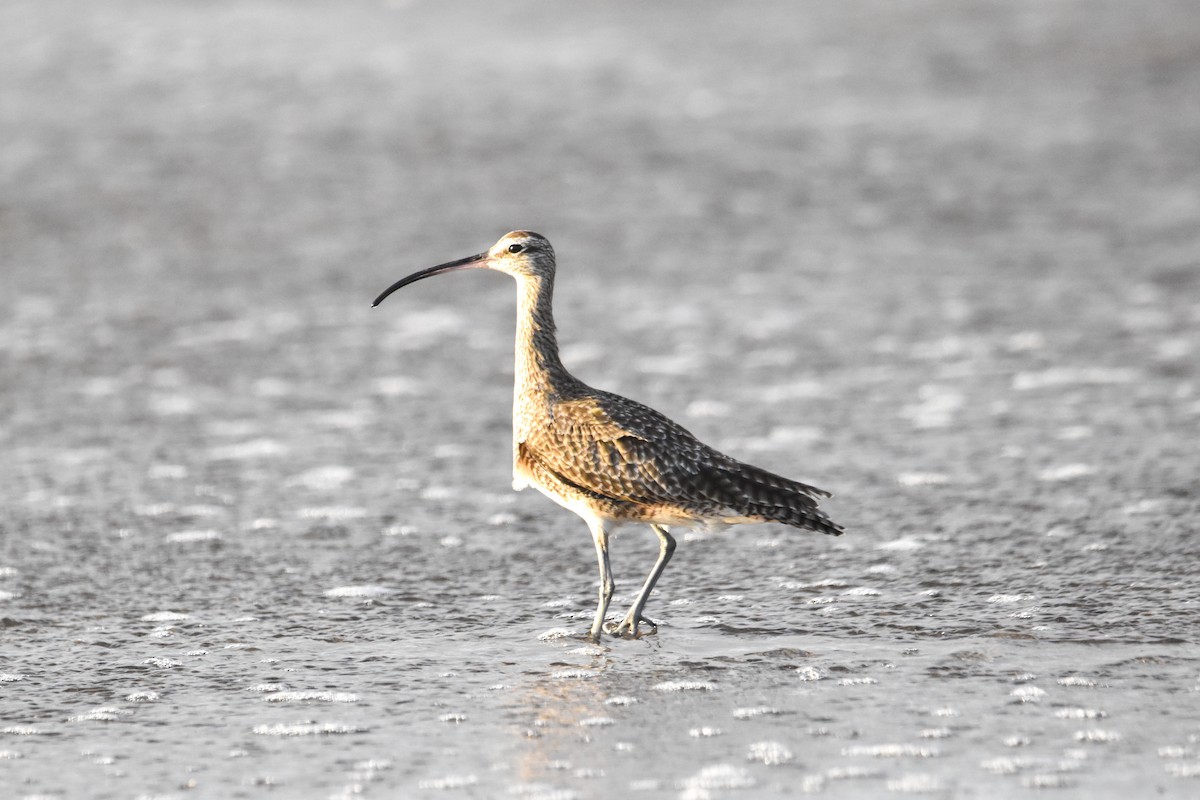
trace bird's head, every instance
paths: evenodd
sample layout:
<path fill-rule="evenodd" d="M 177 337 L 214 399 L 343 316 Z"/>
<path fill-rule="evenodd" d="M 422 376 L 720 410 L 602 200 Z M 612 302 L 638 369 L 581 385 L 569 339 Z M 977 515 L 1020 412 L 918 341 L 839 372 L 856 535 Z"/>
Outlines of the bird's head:
<path fill-rule="evenodd" d="M 485 252 L 422 270 L 399 280 L 379 295 L 372 305 L 377 306 L 390 294 L 407 285 L 431 276 L 464 269 L 490 269 L 511 275 L 519 280 L 526 278 L 552 278 L 555 270 L 555 256 L 553 248 L 545 237 L 535 232 L 518 230 L 506 234 Z"/>

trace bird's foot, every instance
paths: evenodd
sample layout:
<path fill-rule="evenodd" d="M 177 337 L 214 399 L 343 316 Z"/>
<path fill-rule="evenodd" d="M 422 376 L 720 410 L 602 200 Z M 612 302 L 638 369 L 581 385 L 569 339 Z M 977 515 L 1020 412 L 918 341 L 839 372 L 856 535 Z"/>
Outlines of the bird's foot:
<path fill-rule="evenodd" d="M 657 635 L 658 627 L 656 623 L 642 615 L 629 614 L 619 623 L 607 623 L 604 627 L 605 632 L 612 636 L 620 638 L 638 639 L 644 636 Z M 639 629 L 642 622 L 651 628 L 647 630 Z"/>

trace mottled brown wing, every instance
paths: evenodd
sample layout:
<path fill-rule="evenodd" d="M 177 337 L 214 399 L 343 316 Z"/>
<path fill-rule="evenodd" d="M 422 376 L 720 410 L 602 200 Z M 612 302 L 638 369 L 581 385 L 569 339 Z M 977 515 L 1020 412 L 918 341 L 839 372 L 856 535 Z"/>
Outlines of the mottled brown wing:
<path fill-rule="evenodd" d="M 527 439 L 524 444 L 537 460 L 567 481 L 591 492 L 618 500 L 650 505 L 678 503 L 692 495 L 713 452 L 682 427 L 652 409 L 616 395 L 598 393 L 593 396 L 557 403 L 546 427 Z"/>

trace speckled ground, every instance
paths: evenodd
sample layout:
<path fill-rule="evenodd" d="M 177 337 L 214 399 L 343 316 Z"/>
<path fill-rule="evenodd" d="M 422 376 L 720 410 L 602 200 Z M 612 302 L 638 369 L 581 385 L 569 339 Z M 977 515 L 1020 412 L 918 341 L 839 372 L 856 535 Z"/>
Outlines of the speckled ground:
<path fill-rule="evenodd" d="M 0 787 L 11 797 L 774 797 L 808 793 L 828 797 L 1194 797 L 1200 789 L 1200 582 L 1196 576 L 1200 400 L 1200 16 L 1189 2 L 722 4 L 490 4 L 5 0 L 0 16 Z M 592 546 L 582 523 L 533 493 L 509 493 L 512 285 L 499 275 L 462 274 L 412 286 L 373 312 L 368 302 L 397 276 L 481 249 L 518 226 L 549 235 L 560 255 L 557 307 L 565 361 L 585 380 L 651 404 L 736 456 L 836 492 L 828 507 L 849 533 L 837 540 L 770 526 L 686 535 L 649 608 L 660 636 L 598 648 L 580 642 L 596 591 Z M 628 602 L 655 553 L 654 537 L 631 527 L 613 541 L 619 598 Z"/>

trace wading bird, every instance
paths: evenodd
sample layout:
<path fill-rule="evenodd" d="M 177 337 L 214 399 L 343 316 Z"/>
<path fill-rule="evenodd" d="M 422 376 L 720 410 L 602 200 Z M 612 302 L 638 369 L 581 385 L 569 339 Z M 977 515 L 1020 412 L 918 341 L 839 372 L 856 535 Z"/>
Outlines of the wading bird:
<path fill-rule="evenodd" d="M 464 269 L 491 269 L 514 277 L 518 285 L 513 423 L 513 487 L 519 490 L 531 485 L 587 522 L 593 538 L 600 571 L 599 603 L 588 636 L 597 643 L 602 632 L 633 638 L 657 631 L 657 625 L 642 614 L 647 601 L 677 545 L 667 528 L 773 521 L 837 536 L 844 530 L 818 508 L 817 498 L 830 496 L 828 492 L 771 473 L 718 452 L 657 411 L 627 398 L 592 388 L 570 375 L 560 360 L 552 311 L 552 297 L 556 267 L 555 254 L 547 238 L 527 230 L 507 233 L 486 252 L 422 270 L 397 281 L 376 298 L 373 307 L 404 286 L 432 276 Z M 659 555 L 629 611 L 618 624 L 604 622 L 615 586 L 609 563 L 609 528 L 623 522 L 647 522 L 660 540 Z"/>

